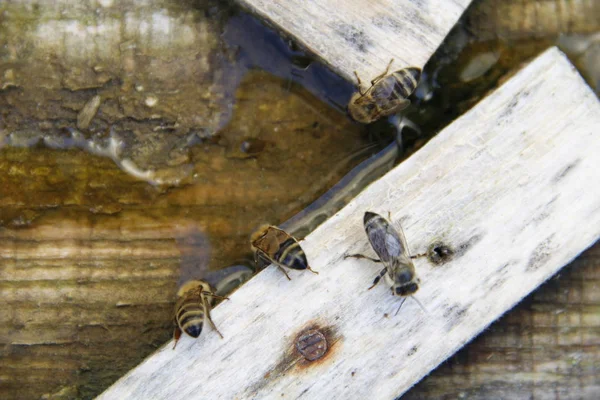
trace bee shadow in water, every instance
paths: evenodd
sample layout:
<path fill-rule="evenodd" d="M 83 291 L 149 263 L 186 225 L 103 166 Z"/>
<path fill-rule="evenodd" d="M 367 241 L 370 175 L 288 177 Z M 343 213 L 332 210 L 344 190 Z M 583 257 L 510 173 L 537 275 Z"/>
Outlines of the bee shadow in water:
<path fill-rule="evenodd" d="M 178 288 L 190 280 L 198 279 L 205 280 L 213 286 L 217 283 L 208 281 L 207 277 L 209 270 L 211 251 L 210 241 L 207 235 L 195 226 L 188 226 L 175 229 L 174 236 L 175 241 L 180 254 L 180 264 L 179 277 L 177 283 Z"/>
<path fill-rule="evenodd" d="M 187 227 L 175 229 L 174 237 L 176 244 L 181 256 L 179 276 L 177 283 L 178 289 L 191 280 L 203 280 L 216 290 L 216 294 L 222 296 L 226 296 L 231 293 L 248 280 L 254 275 L 255 269 L 251 267 L 252 263 L 249 259 L 237 260 L 235 264 L 227 267 L 214 270 L 209 269 L 211 257 L 211 245 L 208 235 L 195 226 L 185 226 Z"/>

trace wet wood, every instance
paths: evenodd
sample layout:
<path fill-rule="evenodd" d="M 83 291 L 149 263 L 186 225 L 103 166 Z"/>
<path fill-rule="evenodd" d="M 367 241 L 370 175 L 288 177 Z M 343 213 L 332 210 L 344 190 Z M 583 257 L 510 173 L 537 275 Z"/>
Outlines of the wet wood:
<path fill-rule="evenodd" d="M 596 0 L 572 0 L 568 1 L 558 0 L 505 0 L 501 1 L 491 0 L 480 0 L 473 3 L 466 17 L 466 25 L 478 40 L 490 40 L 501 38 L 506 40 L 555 38 L 560 35 L 597 33 L 600 28 L 600 3 Z"/>
<path fill-rule="evenodd" d="M 220 36 L 226 22 L 222 12 L 209 17 L 203 12 L 208 8 L 219 6 L 219 1 L 203 0 L 193 5 L 171 0 L 125 1 L 99 1 L 58 0 L 50 2 L 12 0 L 1 2 L 2 21 L 0 47 L 7 49 L 0 63 L 0 108 L 3 112 L 0 122 L 0 142 L 20 147 L 42 142 L 53 148 L 79 147 L 110 157 L 149 182 L 174 185 L 188 178 L 186 166 L 189 160 L 189 148 L 196 135 L 211 137 L 230 121 L 234 93 L 243 73 L 224 52 Z M 120 146 L 108 147 L 108 136 L 119 139 Z"/>
<path fill-rule="evenodd" d="M 62 398 L 92 399 L 172 336 L 172 315 L 178 281 L 201 276 L 205 268 L 217 269 L 240 264 L 251 265 L 250 234 L 265 222 L 276 223 L 304 208 L 318 194 L 339 180 L 350 167 L 349 160 L 359 160 L 365 145 L 357 126 L 304 90 L 258 70 L 248 74 L 239 87 L 234 116 L 218 141 L 209 141 L 190 147 L 190 165 L 196 180 L 192 184 L 166 190 L 135 179 L 118 168 L 112 160 L 75 149 L 61 151 L 38 147 L 31 149 L 4 147 L 0 149 L 0 296 L 4 302 L 0 314 L 0 399 L 38 399 L 67 392 Z M 250 139 L 267 143 L 261 151 L 248 154 L 239 148 Z M 190 237 L 196 240 L 185 254 L 179 240 Z"/>
<path fill-rule="evenodd" d="M 418 2 L 407 0 L 382 0 L 370 1 L 362 0 L 346 1 L 324 0 L 317 1 L 287 0 L 274 2 L 270 0 L 238 0 L 241 4 L 277 27 L 317 56 L 339 74 L 352 82 L 356 82 L 355 70 L 365 83 L 383 73 L 391 58 L 395 60 L 394 67 L 398 69 L 409 66 L 423 67 L 438 46 L 472 0 L 427 0 Z"/>
<path fill-rule="evenodd" d="M 390 399 L 402 394 L 598 239 L 600 232 L 599 188 L 589 183 L 600 180 L 600 142 L 594 133 L 600 123 L 600 102 L 560 52 L 551 48 L 442 132 L 417 153 L 375 183 L 302 242 L 310 263 L 319 275 L 293 271 L 291 283 L 273 266 L 260 274 L 213 311 L 213 317 L 226 339 L 208 331 L 198 340 L 183 338 L 175 351 L 168 344 L 108 389 L 100 399 L 142 398 L 300 398 L 371 398 Z M 410 299 L 395 317 L 399 299 L 391 296 L 385 284 L 366 291 L 380 267 L 363 260 L 343 259 L 346 253 L 371 252 L 361 223 L 365 209 L 391 215 L 393 221 L 401 221 L 413 254 L 445 244 L 453 249 L 453 256 L 440 265 L 421 259 L 415 262 L 422 284 L 416 295 L 428 312 L 424 312 Z M 329 349 L 323 358 L 310 363 L 297 353 L 295 340 L 308 329 L 317 329 L 325 336 Z M 589 324 L 595 331 L 571 339 L 580 349 L 597 345 L 597 322 L 593 317 Z M 596 387 L 588 380 L 579 381 L 584 395 Z M 511 354 L 507 353 L 501 366 L 509 367 Z M 579 293 L 592 293 L 592 305 L 598 300 L 588 288 Z M 560 321 L 541 319 L 541 325 Z M 544 339 L 540 325 L 537 338 Z M 511 393 L 521 395 L 519 386 Z"/>

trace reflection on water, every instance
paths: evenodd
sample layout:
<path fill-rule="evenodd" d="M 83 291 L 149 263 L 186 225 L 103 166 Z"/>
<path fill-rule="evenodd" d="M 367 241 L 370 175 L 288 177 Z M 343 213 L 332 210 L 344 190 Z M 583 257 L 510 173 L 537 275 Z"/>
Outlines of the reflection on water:
<path fill-rule="evenodd" d="M 180 268 L 177 286 L 179 288 L 186 282 L 192 280 L 204 279 L 207 271 L 209 270 L 209 266 L 211 255 L 211 250 L 210 241 L 207 234 L 203 232 L 195 226 L 191 225 L 186 227 L 178 227 L 175 232 L 175 240 L 177 248 L 180 253 Z M 210 284 L 214 287 L 214 282 Z"/>
<path fill-rule="evenodd" d="M 372 182 L 382 176 L 392 168 L 400 156 L 404 154 L 404 138 L 410 129 L 420 137 L 421 133 L 420 128 L 406 117 L 396 115 L 389 118 L 392 129 L 395 133 L 395 140 L 382 150 L 356 166 L 347 174 L 325 193 L 304 209 L 280 225 L 280 227 L 295 236 L 304 237 L 346 205 Z"/>
<path fill-rule="evenodd" d="M 231 18 L 225 29 L 224 38 L 229 46 L 239 49 L 238 54 L 239 65 L 249 68 L 259 68 L 287 80 L 290 86 L 294 83 L 300 84 L 304 88 L 337 109 L 344 110 L 347 102 L 355 88 L 343 79 L 298 49 L 293 41 L 276 36 L 272 30 L 265 29 L 264 25 L 248 14 L 241 13 Z"/>
<path fill-rule="evenodd" d="M 210 270 L 209 267 L 211 256 L 211 246 L 208 236 L 196 226 L 191 225 L 186 227 L 177 227 L 174 231 L 174 237 L 179 255 L 180 262 L 179 271 L 179 276 L 177 280 L 177 288 L 181 288 L 186 282 L 193 280 L 203 280 L 209 283 L 219 296 L 226 296 L 231 293 L 254 275 L 255 271 L 255 266 L 252 257 L 237 261 L 232 265 L 214 270 Z"/>

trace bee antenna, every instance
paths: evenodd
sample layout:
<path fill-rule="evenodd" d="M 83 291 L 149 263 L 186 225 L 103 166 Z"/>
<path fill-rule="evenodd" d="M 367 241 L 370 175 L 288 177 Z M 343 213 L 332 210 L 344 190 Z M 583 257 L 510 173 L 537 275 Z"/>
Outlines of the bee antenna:
<path fill-rule="evenodd" d="M 414 301 L 418 304 L 423 311 L 424 313 L 429 314 L 427 310 L 422 304 L 415 296 L 411 296 Z"/>
<path fill-rule="evenodd" d="M 395 316 L 397 315 L 400 309 L 406 300 L 406 299 L 407 298 L 403 297 L 401 302 L 400 303 L 400 304 L 395 314 Z"/>

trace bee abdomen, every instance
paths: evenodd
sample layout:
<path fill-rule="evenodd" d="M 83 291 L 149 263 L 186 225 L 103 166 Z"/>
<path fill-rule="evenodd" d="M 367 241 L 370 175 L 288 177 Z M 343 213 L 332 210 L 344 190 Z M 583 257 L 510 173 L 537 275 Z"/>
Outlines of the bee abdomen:
<path fill-rule="evenodd" d="M 419 69 L 411 67 L 412 68 L 407 68 L 397 71 L 392 74 L 395 78 L 394 93 L 398 98 L 407 98 L 416 88 L 419 82 L 420 77 L 421 73 Z"/>
<path fill-rule="evenodd" d="M 278 250 L 275 254 L 275 260 L 281 264 L 289 268 L 298 270 L 302 270 L 308 268 L 308 262 L 304 252 L 297 241 L 292 238 L 289 238 L 281 244 Z"/>
<path fill-rule="evenodd" d="M 191 301 L 185 302 L 179 307 L 177 314 L 177 320 L 180 328 L 192 337 L 197 338 L 200 334 L 202 330 L 204 319 L 204 308 L 195 300 Z"/>

